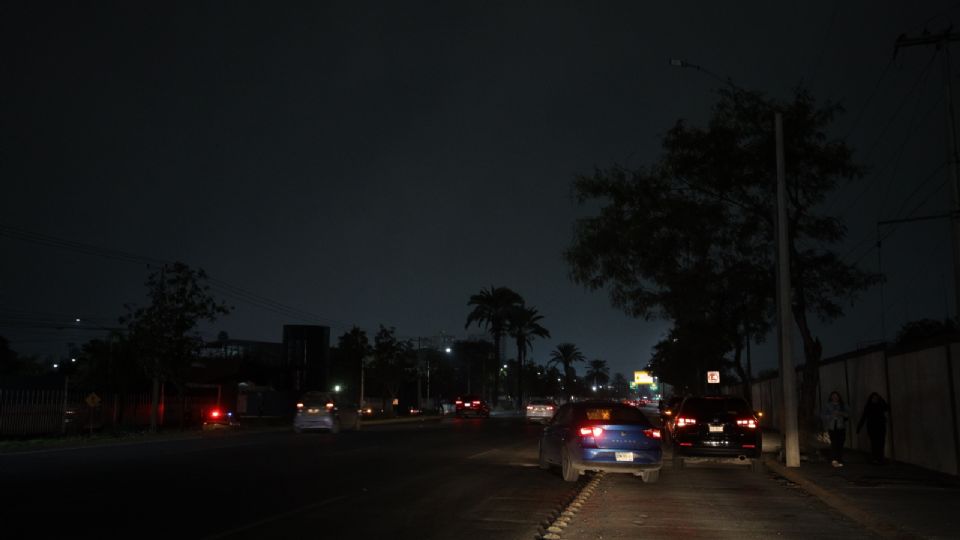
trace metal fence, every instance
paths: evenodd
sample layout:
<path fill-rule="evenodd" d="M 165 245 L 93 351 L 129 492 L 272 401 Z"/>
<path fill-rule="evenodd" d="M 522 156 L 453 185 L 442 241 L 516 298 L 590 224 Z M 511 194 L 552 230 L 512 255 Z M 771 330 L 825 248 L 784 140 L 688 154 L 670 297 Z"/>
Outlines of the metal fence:
<path fill-rule="evenodd" d="M 126 393 L 103 393 L 87 389 L 0 389 L 0 437 L 18 437 L 43 436 L 109 430 L 142 428 L 149 426 L 152 398 L 150 392 Z M 158 414 L 158 425 L 189 427 L 200 423 L 202 412 L 216 404 L 215 398 L 210 396 L 191 396 L 181 399 L 176 395 L 163 395 L 161 399 Z M 95 394 L 97 398 L 88 403 L 87 398 Z"/>

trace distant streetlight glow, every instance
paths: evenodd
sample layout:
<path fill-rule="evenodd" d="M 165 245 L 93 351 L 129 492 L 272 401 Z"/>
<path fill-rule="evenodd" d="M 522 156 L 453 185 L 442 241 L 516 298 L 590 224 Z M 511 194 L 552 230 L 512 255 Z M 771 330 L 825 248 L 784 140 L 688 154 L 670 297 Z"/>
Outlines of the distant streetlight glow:
<path fill-rule="evenodd" d="M 445 350 L 446 353 L 448 354 L 452 353 L 452 348 L 450 347 L 446 347 Z"/>
<path fill-rule="evenodd" d="M 78 323 L 82 322 L 81 321 L 81 319 L 79 318 L 75 318 L 75 322 Z"/>
<path fill-rule="evenodd" d="M 340 392 L 341 390 L 341 384 L 340 386 L 339 384 L 334 386 L 334 391 L 336 392 Z"/>
<path fill-rule="evenodd" d="M 71 362 L 76 362 L 76 358 L 71 358 Z"/>
<path fill-rule="evenodd" d="M 53 366 L 54 369 L 56 369 L 60 366 L 59 365 L 58 363 L 54 363 Z"/>
<path fill-rule="evenodd" d="M 597 391 L 597 386 L 595 385 L 593 386 L 592 387 L 592 391 L 595 392 Z"/>

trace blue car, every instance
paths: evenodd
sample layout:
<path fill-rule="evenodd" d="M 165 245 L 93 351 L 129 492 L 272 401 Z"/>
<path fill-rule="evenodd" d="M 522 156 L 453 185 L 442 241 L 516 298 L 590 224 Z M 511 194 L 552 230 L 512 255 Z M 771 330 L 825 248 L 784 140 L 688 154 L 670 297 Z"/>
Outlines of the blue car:
<path fill-rule="evenodd" d="M 583 471 L 596 471 L 630 473 L 641 477 L 645 483 L 657 482 L 662 464 L 661 433 L 639 409 L 622 403 L 606 401 L 586 401 L 566 404 L 560 408 L 544 430 L 539 444 L 539 465 L 541 469 L 548 469 L 554 465 L 560 465 L 564 481 L 575 482 Z"/>

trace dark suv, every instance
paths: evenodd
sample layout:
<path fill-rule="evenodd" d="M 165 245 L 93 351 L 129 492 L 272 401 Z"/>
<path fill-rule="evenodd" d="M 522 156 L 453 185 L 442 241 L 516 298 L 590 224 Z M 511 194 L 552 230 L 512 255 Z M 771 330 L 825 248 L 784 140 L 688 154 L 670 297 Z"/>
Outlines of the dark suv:
<path fill-rule="evenodd" d="M 474 416 L 488 418 L 490 414 L 490 409 L 486 402 L 478 396 L 468 395 L 461 398 L 458 397 L 455 402 L 455 417 Z"/>
<path fill-rule="evenodd" d="M 683 467 L 685 457 L 692 456 L 702 457 L 731 458 L 741 462 L 749 460 L 755 470 L 761 470 L 762 432 L 756 415 L 743 398 L 734 396 L 706 396 L 704 397 L 688 397 L 674 414 L 672 429 L 674 464 L 675 468 Z"/>

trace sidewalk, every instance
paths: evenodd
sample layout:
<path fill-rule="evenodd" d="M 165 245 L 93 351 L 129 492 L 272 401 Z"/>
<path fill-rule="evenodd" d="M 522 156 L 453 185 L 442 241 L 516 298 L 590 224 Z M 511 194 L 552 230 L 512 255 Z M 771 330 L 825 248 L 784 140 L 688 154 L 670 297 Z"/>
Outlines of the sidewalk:
<path fill-rule="evenodd" d="M 766 464 L 771 471 L 794 483 L 807 492 L 878 535 L 888 538 L 957 538 L 960 534 L 960 478 L 901 463 L 889 461 L 884 465 L 869 464 L 867 454 L 849 450 L 844 450 L 845 467 L 833 468 L 829 461 L 803 461 L 799 468 L 787 468 L 768 454 Z"/>

